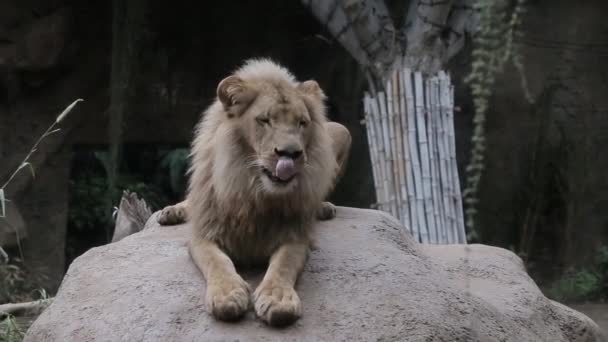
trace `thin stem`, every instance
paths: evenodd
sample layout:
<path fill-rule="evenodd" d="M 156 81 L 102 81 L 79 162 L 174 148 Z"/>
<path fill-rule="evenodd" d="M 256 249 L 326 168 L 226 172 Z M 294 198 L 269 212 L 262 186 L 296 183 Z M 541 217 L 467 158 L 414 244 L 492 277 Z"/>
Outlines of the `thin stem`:
<path fill-rule="evenodd" d="M 23 167 L 24 164 L 28 161 L 32 154 L 36 151 L 38 146 L 43 139 L 61 130 L 59 129 L 53 130 L 57 124 L 61 122 L 71 111 L 77 103 L 83 101 L 82 99 L 78 99 L 71 104 L 61 113 L 59 115 L 50 126 L 35 143 L 23 160 L 9 178 L 3 185 L 0 189 L 5 189 Z"/>
<path fill-rule="evenodd" d="M 54 121 L 53 123 L 43 134 L 36 142 L 15 171 L 12 174 L 9 179 L 5 182 L 1 188 L 1 189 L 5 189 L 7 186 L 14 178 L 19 172 L 22 168 L 21 165 L 22 165 L 28 161 L 31 156 L 36 150 L 39 144 L 44 138 L 48 136 L 50 131 L 56 126 L 57 122 L 58 121 Z"/>

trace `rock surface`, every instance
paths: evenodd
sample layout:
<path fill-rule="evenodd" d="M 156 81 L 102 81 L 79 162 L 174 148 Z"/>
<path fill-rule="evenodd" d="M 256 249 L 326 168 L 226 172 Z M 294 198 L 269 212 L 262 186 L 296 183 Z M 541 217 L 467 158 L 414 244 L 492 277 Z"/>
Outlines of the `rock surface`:
<path fill-rule="evenodd" d="M 146 229 L 116 242 L 90 250 L 72 263 L 53 304 L 36 320 L 26 335 L 25 341 L 353 341 L 601 341 L 599 327 L 587 316 L 546 298 L 527 274 L 520 259 L 507 250 L 481 245 L 426 246 L 414 243 L 395 219 L 378 211 L 338 207 L 338 218 L 318 225 L 315 248 L 297 285 L 297 289 L 303 302 L 303 317 L 292 326 L 282 329 L 273 329 L 260 322 L 251 311 L 240 323 L 224 323 L 214 320 L 205 310 L 204 298 L 205 280 L 190 260 L 187 246 L 188 226 L 159 227 L 155 224 L 156 212 L 149 220 Z M 251 270 L 241 274 L 255 287 L 262 275 Z"/>

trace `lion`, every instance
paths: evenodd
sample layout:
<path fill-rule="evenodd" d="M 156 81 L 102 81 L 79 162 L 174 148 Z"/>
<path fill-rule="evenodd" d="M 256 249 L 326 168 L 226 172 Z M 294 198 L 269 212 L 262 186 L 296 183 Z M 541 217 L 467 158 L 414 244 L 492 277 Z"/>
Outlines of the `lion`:
<path fill-rule="evenodd" d="M 158 217 L 159 223 L 165 225 L 189 221 L 193 230 L 189 245 L 191 258 L 207 280 L 206 305 L 214 317 L 223 321 L 236 321 L 244 315 L 252 302 L 256 315 L 271 326 L 289 325 L 301 317 L 302 305 L 294 286 L 306 262 L 311 244 L 311 231 L 316 220 L 326 220 L 335 217 L 336 209 L 332 203 L 325 201 L 342 175 L 350 152 L 351 136 L 347 128 L 327 119 L 324 93 L 315 80 L 298 82 L 289 70 L 269 59 L 251 59 L 218 84 L 214 101 L 204 112 L 195 129 L 195 136 L 191 146 L 188 189 L 183 202 L 164 208 Z M 251 288 L 237 272 L 235 265 L 261 265 L 267 265 L 264 277 L 250 299 Z"/>

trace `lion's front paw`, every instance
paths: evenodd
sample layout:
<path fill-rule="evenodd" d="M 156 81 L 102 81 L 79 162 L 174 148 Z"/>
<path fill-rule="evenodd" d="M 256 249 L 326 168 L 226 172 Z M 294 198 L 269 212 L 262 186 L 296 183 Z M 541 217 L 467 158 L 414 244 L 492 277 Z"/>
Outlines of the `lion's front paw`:
<path fill-rule="evenodd" d="M 174 205 L 172 206 L 168 206 L 164 208 L 158 216 L 157 220 L 160 225 L 173 225 L 180 224 L 186 222 L 186 211 L 184 206 L 178 205 Z"/>
<path fill-rule="evenodd" d="M 294 288 L 289 286 L 266 285 L 262 284 L 256 290 L 254 294 L 255 311 L 260 318 L 271 326 L 286 326 L 296 321 L 301 315 L 301 302 Z"/>
<path fill-rule="evenodd" d="M 332 219 L 336 216 L 336 212 L 337 210 L 335 206 L 335 205 L 330 202 L 323 202 L 318 212 L 317 213 L 317 219 L 320 220 L 328 220 Z"/>
<path fill-rule="evenodd" d="M 249 307 L 250 301 L 249 299 L 250 289 L 247 283 L 237 275 L 231 279 L 218 280 L 208 284 L 206 300 L 208 306 L 213 316 L 222 321 L 234 321 L 240 319 L 245 313 Z"/>

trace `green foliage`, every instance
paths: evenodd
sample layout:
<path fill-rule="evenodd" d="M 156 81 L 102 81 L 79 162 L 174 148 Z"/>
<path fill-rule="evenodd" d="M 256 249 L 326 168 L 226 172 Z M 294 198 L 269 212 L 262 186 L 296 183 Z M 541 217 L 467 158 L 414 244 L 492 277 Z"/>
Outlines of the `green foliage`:
<path fill-rule="evenodd" d="M 599 250 L 594 264 L 575 272 L 568 272 L 561 278 L 554 282 L 548 290 L 548 296 L 558 301 L 565 302 L 571 302 L 591 300 L 596 300 L 605 301 L 608 297 L 608 246 L 604 246 Z"/>
<path fill-rule="evenodd" d="M 472 146 L 470 159 L 466 169 L 466 183 L 463 193 L 465 207 L 466 223 L 468 230 L 469 240 L 476 239 L 475 223 L 476 205 L 478 201 L 477 193 L 484 167 L 484 155 L 486 150 L 485 131 L 486 116 L 489 110 L 489 101 L 492 96 L 497 74 L 502 71 L 506 62 L 512 61 L 521 73 L 526 94 L 525 81 L 523 77 L 523 64 L 521 60 L 521 54 L 513 43 L 515 38 L 522 34 L 519 28 L 522 16 L 525 11 L 524 4 L 525 0 L 516 0 L 515 6 L 511 6 L 511 0 L 477 0 L 474 6 L 479 15 L 479 25 L 477 33 L 473 38 L 474 48 L 472 54 L 471 72 L 464 81 L 470 84 L 475 111 L 473 119 L 473 133 L 471 139 Z"/>
<path fill-rule="evenodd" d="M 107 231 L 108 227 L 113 227 L 113 219 L 107 211 L 108 199 L 108 174 L 110 166 L 109 153 L 105 151 L 90 151 L 77 153 L 77 158 L 70 182 L 70 197 L 68 223 L 68 237 L 66 251 L 68 263 L 91 247 L 107 243 L 111 236 L 111 231 Z M 145 200 L 152 210 L 158 210 L 169 204 L 179 200 L 183 195 L 186 184 L 185 172 L 188 165 L 188 149 L 184 148 L 170 149 L 165 149 L 154 146 L 150 147 L 137 146 L 133 148 L 126 147 L 122 167 L 117 177 L 110 199 L 112 206 L 117 207 L 124 190 L 128 190 L 135 193 L 141 198 Z"/>
<path fill-rule="evenodd" d="M 146 201 L 150 207 L 154 210 L 160 209 L 169 203 L 167 196 L 163 194 L 163 190 L 157 185 L 144 181 L 142 175 L 132 172 L 122 172 L 116 176 L 115 184 L 115 188 L 111 193 L 111 203 L 118 204 L 124 190 L 129 190 L 136 193 Z M 174 189 L 179 189 L 180 182 L 183 182 L 183 174 L 181 165 L 184 163 L 182 156 L 184 152 L 180 149 L 169 151 L 161 163 L 161 169 L 166 164 L 169 169 L 171 183 L 175 185 Z M 107 194 L 107 188 L 109 180 L 107 176 L 110 171 L 110 155 L 106 152 L 98 151 L 93 153 L 103 166 L 106 173 L 99 176 L 89 185 L 98 191 L 101 181 L 106 188 L 102 191 Z M 145 170 L 150 173 L 154 173 L 159 170 Z"/>
<path fill-rule="evenodd" d="M 0 304 L 12 302 L 21 302 L 34 300 L 35 293 L 44 287 L 45 282 L 48 280 L 44 274 L 31 272 L 18 258 L 15 258 L 6 263 L 0 265 Z"/>
<path fill-rule="evenodd" d="M 22 318 L 19 322 L 13 315 L 0 313 L 0 342 L 18 342 L 22 341 L 28 328 L 37 315 Z M 41 299 L 36 300 L 42 305 L 37 309 L 40 310 L 46 308 L 51 302 L 51 300 L 43 289 L 39 291 Z"/>
<path fill-rule="evenodd" d="M 174 193 L 184 193 L 186 186 L 185 176 L 189 163 L 189 149 L 183 148 L 170 150 L 161 161 L 161 169 L 168 171 L 171 188 Z"/>
<path fill-rule="evenodd" d="M 114 219 L 107 210 L 108 203 L 117 208 L 124 190 L 128 190 L 135 193 L 149 205 L 151 210 L 158 210 L 176 200 L 170 196 L 170 190 L 163 185 L 169 177 L 167 172 L 160 169 L 160 156 L 156 148 L 148 149 L 138 147 L 135 149 L 126 151 L 123 167 L 116 180 L 115 186 L 110 193 L 108 187 L 109 154 L 105 151 L 90 151 L 77 154 L 77 158 L 69 185 L 70 199 L 68 217 L 68 231 L 66 245 L 66 258 L 68 263 L 90 248 L 108 243 L 111 239 Z"/>
<path fill-rule="evenodd" d="M 549 291 L 549 296 L 558 301 L 578 301 L 593 297 L 599 286 L 601 281 L 597 274 L 594 273 L 587 270 L 580 270 L 582 271 L 567 275 L 555 282 L 551 287 Z"/>
<path fill-rule="evenodd" d="M 81 231 L 89 231 L 106 225 L 109 218 L 104 214 L 103 200 L 107 186 L 105 177 L 89 175 L 70 180 L 70 190 L 71 200 L 68 220 L 72 226 Z"/>
<path fill-rule="evenodd" d="M 25 332 L 23 332 L 17 323 L 14 317 L 10 315 L 7 317 L 0 321 L 0 342 L 18 342 L 22 341 L 25 335 Z"/>
<path fill-rule="evenodd" d="M 110 217 L 106 216 L 104 197 L 107 193 L 107 178 L 103 176 L 89 174 L 70 181 L 70 187 L 71 199 L 69 215 L 69 222 L 71 226 L 80 231 L 92 231 L 109 224 Z M 118 179 L 116 190 L 112 192 L 112 203 L 119 203 L 123 190 L 127 190 L 136 193 L 148 203 L 152 210 L 157 210 L 163 207 L 169 203 L 167 198 L 158 187 L 152 184 L 147 184 L 131 175 L 121 175 Z"/>
<path fill-rule="evenodd" d="M 71 196 L 69 218 L 70 224 L 78 230 L 92 230 L 108 225 L 110 218 L 106 215 L 104 199 L 108 192 L 108 184 L 107 173 L 109 169 L 108 152 L 97 151 L 94 155 L 103 167 L 105 172 L 100 172 L 93 170 L 84 171 L 76 177 L 70 181 L 70 192 Z M 117 177 L 116 187 L 111 194 L 111 202 L 117 206 L 124 190 L 128 190 L 135 193 L 146 201 L 152 210 L 157 210 L 167 205 L 170 201 L 159 186 L 145 181 L 139 174 L 124 172 Z M 170 169 L 172 182 L 178 185 L 180 181 L 177 173 L 177 167 Z M 174 156 L 167 164 L 179 164 Z M 156 170 L 150 170 L 151 174 Z"/>
<path fill-rule="evenodd" d="M 108 216 L 106 212 L 107 178 L 99 175 L 85 175 L 70 181 L 70 187 L 71 197 L 68 218 L 69 231 L 66 252 L 70 261 L 88 249 L 88 244 L 98 245 L 106 243 L 111 236 L 105 234 L 105 227 L 113 226 L 112 218 Z M 135 193 L 146 201 L 152 210 L 157 210 L 167 205 L 169 201 L 161 189 L 153 184 L 148 184 L 140 180 L 136 176 L 123 174 L 118 177 L 117 186 L 112 193 L 112 203 L 119 203 L 123 190 L 128 190 Z"/>

